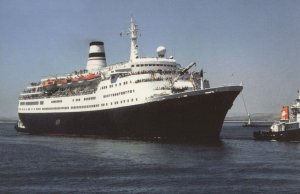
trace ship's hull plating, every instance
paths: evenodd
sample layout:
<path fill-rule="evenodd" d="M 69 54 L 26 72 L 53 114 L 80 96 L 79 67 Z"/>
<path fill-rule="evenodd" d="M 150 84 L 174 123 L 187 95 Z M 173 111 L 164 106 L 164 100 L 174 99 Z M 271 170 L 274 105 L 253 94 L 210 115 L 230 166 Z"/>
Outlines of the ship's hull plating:
<path fill-rule="evenodd" d="M 144 138 L 152 138 L 192 140 L 218 140 L 227 111 L 231 108 L 234 100 L 242 89 L 241 86 L 238 90 L 218 91 L 206 94 L 176 97 L 176 98 L 160 100 L 137 105 L 112 109 L 86 112 L 52 113 L 19 113 L 19 117 L 27 129 L 20 129 L 20 131 L 32 133 L 55 134 L 101 135 L 99 136 L 121 137 Z"/>
<path fill-rule="evenodd" d="M 253 134 L 254 138 L 257 140 L 268 140 L 285 141 L 300 141 L 300 129 L 298 128 L 299 129 L 288 130 L 280 132 L 262 131 L 255 131 Z"/>

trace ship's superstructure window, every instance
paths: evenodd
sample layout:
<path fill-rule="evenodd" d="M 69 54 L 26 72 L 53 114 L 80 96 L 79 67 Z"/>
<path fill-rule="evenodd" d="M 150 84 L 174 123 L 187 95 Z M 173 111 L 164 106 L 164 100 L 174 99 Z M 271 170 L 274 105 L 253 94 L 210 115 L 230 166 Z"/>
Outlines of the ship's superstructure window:
<path fill-rule="evenodd" d="M 43 105 L 44 103 L 44 101 L 40 101 L 40 105 Z"/>
<path fill-rule="evenodd" d="M 93 104 L 95 105 L 91 105 L 77 106 L 72 106 L 71 109 L 76 109 L 89 108 L 94 108 L 99 107 L 99 104 Z"/>
<path fill-rule="evenodd" d="M 156 77 L 158 78 L 153 78 L 143 79 L 139 79 L 134 82 L 136 83 L 146 82 L 153 81 L 163 81 L 163 78 L 161 77 Z"/>
<path fill-rule="evenodd" d="M 46 108 L 42 108 L 42 110 L 66 110 L 70 108 L 68 107 L 44 107 Z"/>
<path fill-rule="evenodd" d="M 125 91 L 116 93 L 106 94 L 108 95 L 103 95 L 103 98 L 106 98 L 116 96 L 123 95 L 135 92 L 135 90 L 129 90 Z"/>
<path fill-rule="evenodd" d="M 95 98 L 97 97 L 87 97 L 89 98 L 84 98 L 84 101 L 93 100 L 97 99 Z"/>
<path fill-rule="evenodd" d="M 152 67 L 152 66 L 155 67 L 176 67 L 176 65 L 166 64 L 138 64 L 136 65 L 131 65 L 131 67 L 149 67 L 147 66 Z"/>
<path fill-rule="evenodd" d="M 20 102 L 20 105 L 25 105 L 25 102 Z"/>
<path fill-rule="evenodd" d="M 138 98 L 132 99 L 134 98 L 131 99 L 123 100 L 111 102 L 110 103 L 110 105 L 114 105 L 122 104 L 127 102 L 127 103 L 131 102 L 138 101 Z M 101 107 L 108 106 L 109 104 L 107 103 L 103 103 L 102 102 Z"/>
<path fill-rule="evenodd" d="M 62 100 L 52 100 L 51 103 L 62 103 Z"/>
<path fill-rule="evenodd" d="M 28 88 L 23 91 L 23 93 L 35 93 L 37 91 L 41 91 L 41 89 L 37 89 L 36 87 L 32 88 Z"/>
<path fill-rule="evenodd" d="M 29 102 L 24 103 L 27 105 L 39 105 L 39 101 L 33 101 Z"/>

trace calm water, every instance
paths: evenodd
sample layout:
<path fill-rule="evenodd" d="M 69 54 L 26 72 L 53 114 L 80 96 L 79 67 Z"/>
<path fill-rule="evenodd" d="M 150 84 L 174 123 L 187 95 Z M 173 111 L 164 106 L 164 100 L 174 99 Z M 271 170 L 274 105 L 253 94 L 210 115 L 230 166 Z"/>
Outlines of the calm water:
<path fill-rule="evenodd" d="M 93 138 L 46 136 L 36 136 L 16 133 L 12 124 L 0 124 L 0 193 L 300 193 L 300 143 L 268 142 L 252 141 L 253 128 L 243 128 L 238 124 L 227 124 L 223 128 L 222 135 L 222 141 L 220 145 L 195 145 L 145 142 L 141 141 L 117 140 Z"/>

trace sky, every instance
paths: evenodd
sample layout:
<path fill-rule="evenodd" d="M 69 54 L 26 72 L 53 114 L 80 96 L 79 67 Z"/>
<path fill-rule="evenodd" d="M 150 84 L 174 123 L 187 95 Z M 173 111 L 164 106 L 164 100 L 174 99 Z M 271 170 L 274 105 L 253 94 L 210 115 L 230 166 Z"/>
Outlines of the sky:
<path fill-rule="evenodd" d="M 209 79 L 212 87 L 228 84 L 238 84 L 243 83 L 244 88 L 243 93 L 247 109 L 251 113 L 279 113 L 282 105 L 291 105 L 297 96 L 297 91 L 300 87 L 300 0 L 167 0 L 25 0 L 0 0 L 0 117 L 10 117 L 17 118 L 18 94 L 33 81 L 38 81 L 44 76 L 62 74 L 85 68 L 88 54 L 89 42 L 99 40 L 104 41 L 107 63 L 112 64 L 129 59 L 130 43 L 127 37 L 120 37 L 120 32 L 125 32 L 128 28 L 131 15 L 135 18 L 140 30 L 139 47 L 141 56 L 156 56 L 156 48 L 161 45 L 167 47 L 167 56 L 172 55 L 183 67 L 194 61 L 198 64 L 195 70 L 205 69 L 205 78 Z M 230 112 L 232 114 L 247 114 L 241 94 L 236 100 Z"/>

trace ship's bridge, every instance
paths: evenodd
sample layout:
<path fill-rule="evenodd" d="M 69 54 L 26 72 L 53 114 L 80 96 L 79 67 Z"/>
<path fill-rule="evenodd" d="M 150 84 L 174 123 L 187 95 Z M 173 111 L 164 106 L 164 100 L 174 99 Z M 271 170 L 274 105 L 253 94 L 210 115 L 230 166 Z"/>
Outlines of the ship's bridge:
<path fill-rule="evenodd" d="M 132 72 L 146 71 L 150 71 L 153 70 L 153 71 L 157 70 L 174 71 L 181 67 L 179 64 L 178 65 L 174 59 L 160 58 L 156 57 L 158 58 L 139 58 L 128 62 L 127 66 L 131 67 Z"/>
<path fill-rule="evenodd" d="M 121 74 L 126 74 L 131 73 L 138 74 L 144 72 L 151 72 L 164 71 L 173 72 L 177 71 L 181 68 L 180 64 L 176 63 L 175 59 L 160 58 L 156 57 L 151 57 L 153 58 L 139 58 L 125 62 L 120 63 L 111 65 L 106 68 L 103 72 L 108 72 L 108 75 Z"/>

